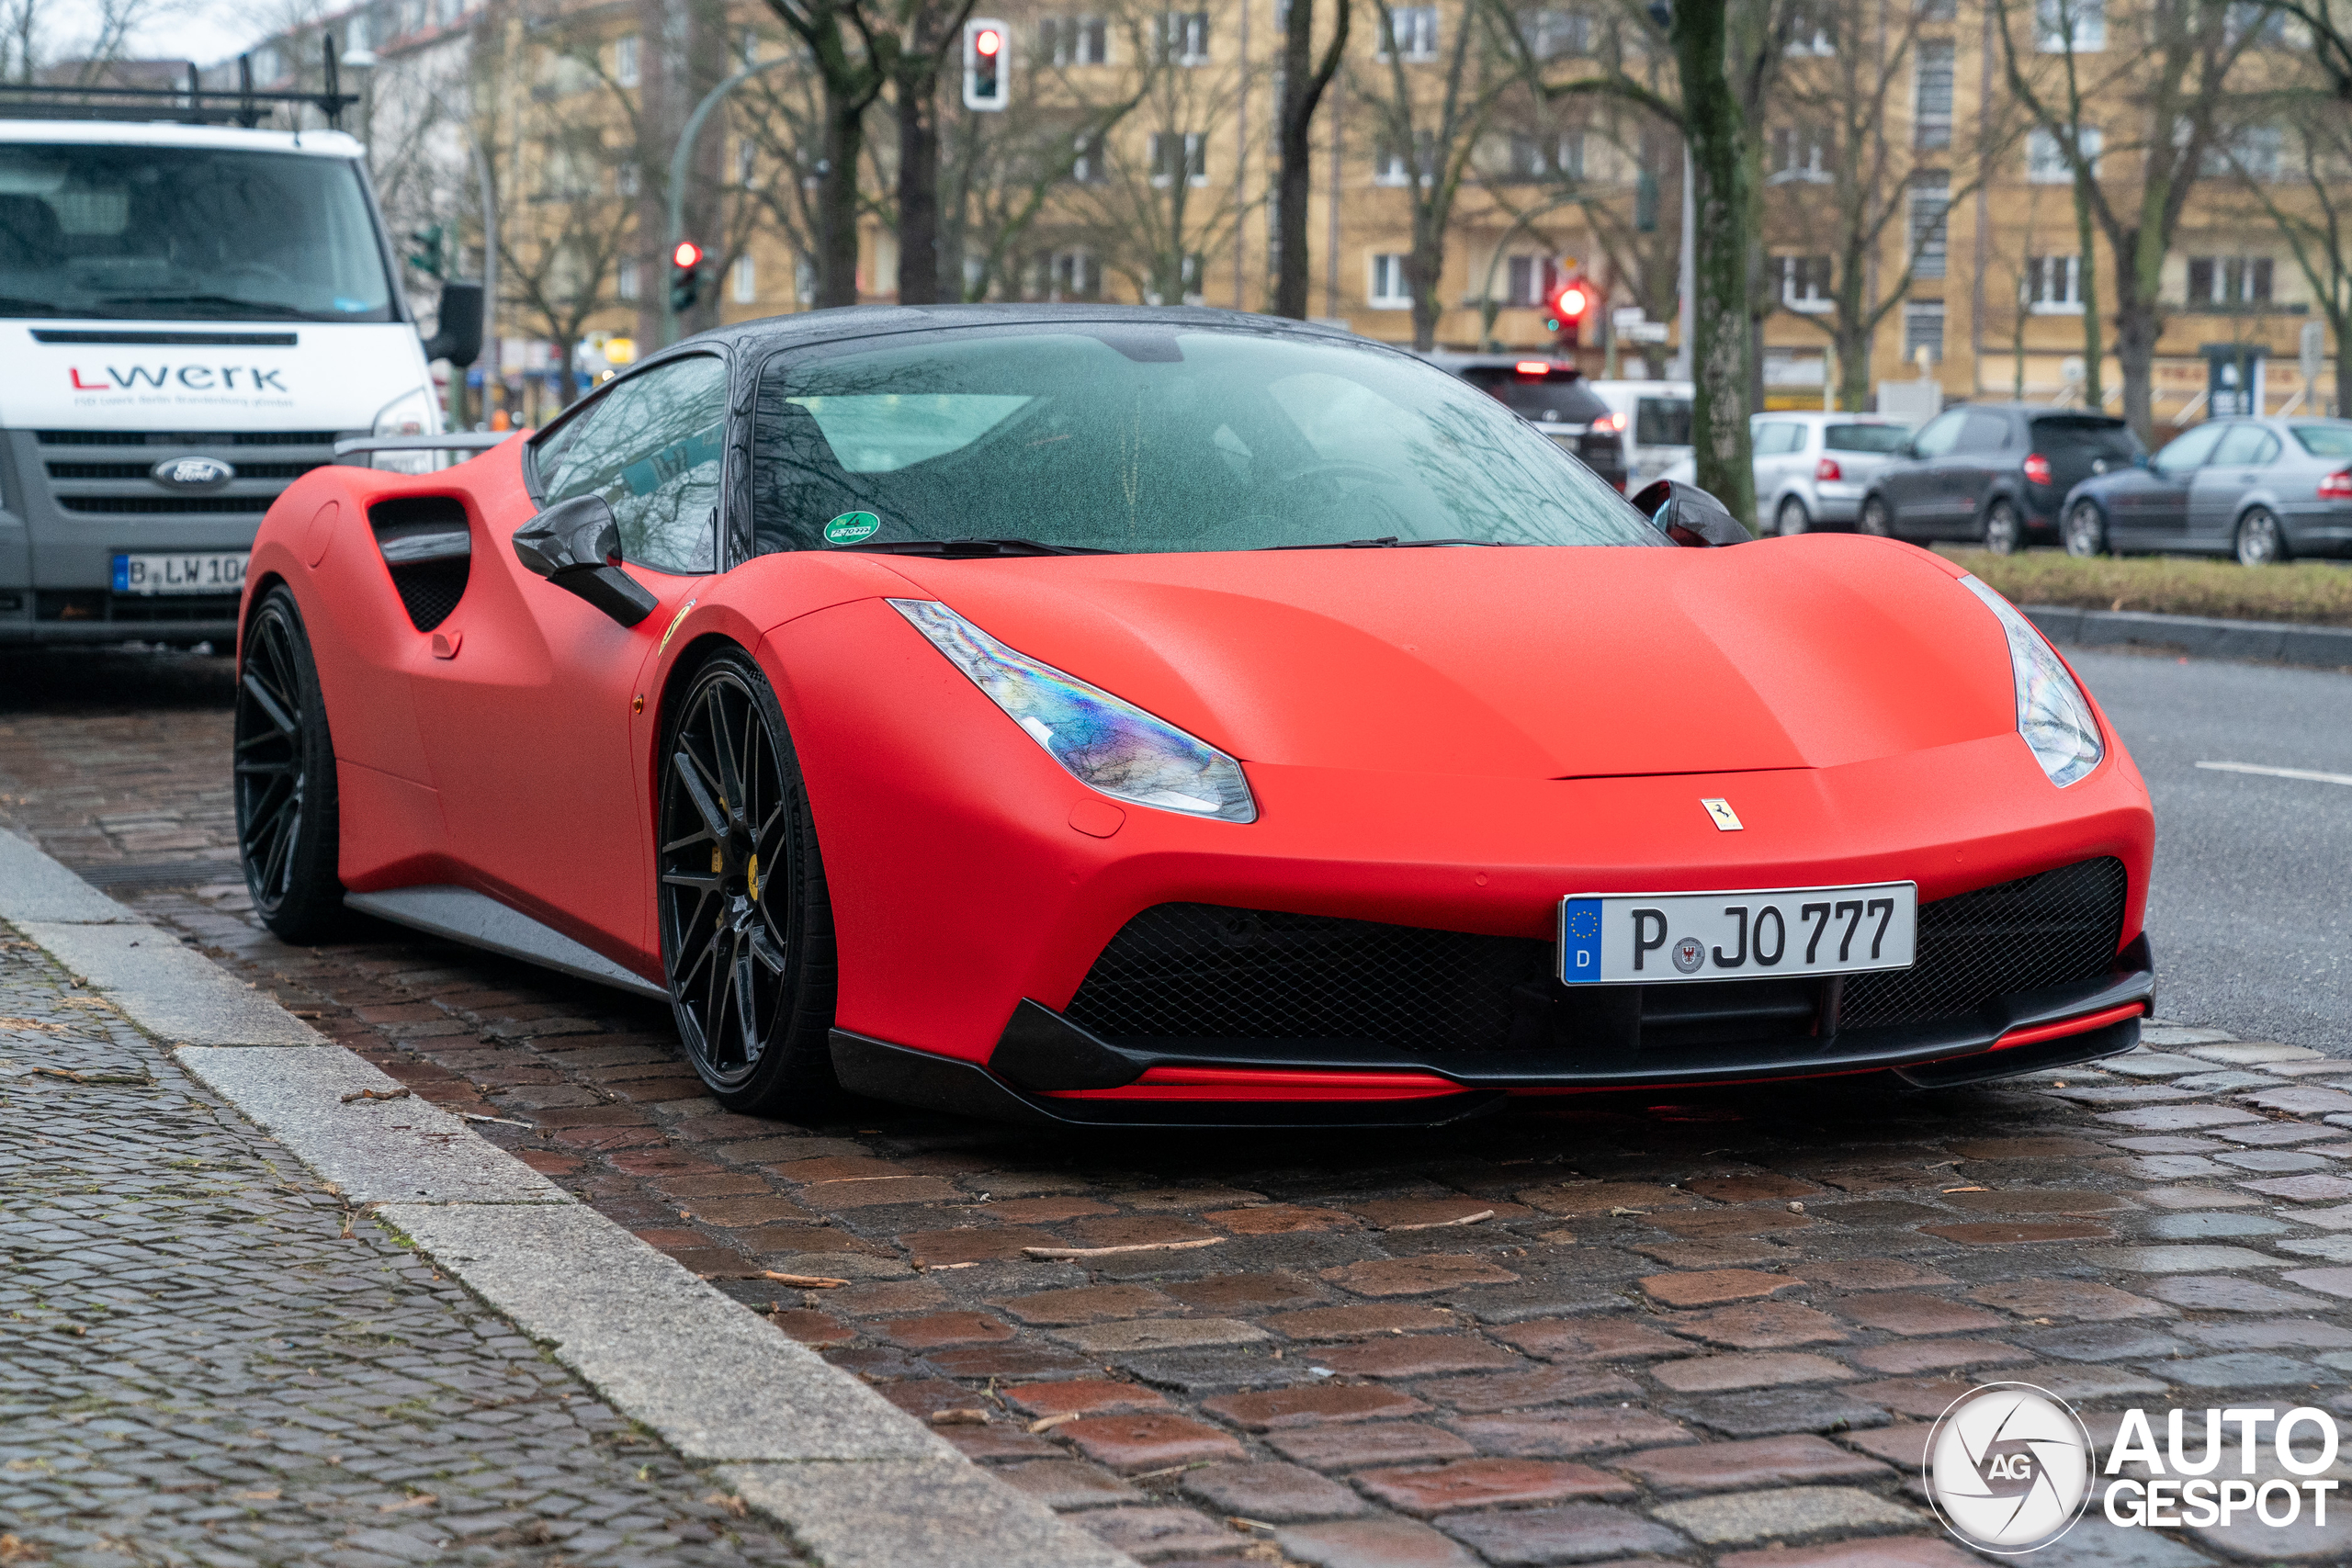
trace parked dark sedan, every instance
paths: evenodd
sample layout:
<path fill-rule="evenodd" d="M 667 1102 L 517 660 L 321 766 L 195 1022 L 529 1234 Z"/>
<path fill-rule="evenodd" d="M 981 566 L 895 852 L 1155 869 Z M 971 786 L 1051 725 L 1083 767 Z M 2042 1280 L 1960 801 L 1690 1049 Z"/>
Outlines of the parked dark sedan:
<path fill-rule="evenodd" d="M 2068 552 L 2079 556 L 2154 550 L 2234 555 L 2241 563 L 2256 567 L 2296 556 L 2352 554 L 2352 422 L 2328 419 L 2270 418 L 2211 422 L 2190 428 L 2161 450 L 2144 468 L 2110 471 L 2075 485 L 2066 502 L 2064 536 Z"/>
<path fill-rule="evenodd" d="M 2143 458 L 2144 449 L 2123 420 L 2099 413 L 2022 405 L 1969 405 L 1946 411 L 1920 428 L 1901 460 L 1880 472 L 1861 503 L 1860 525 L 1863 532 L 1917 540 L 1954 539 L 1977 541 L 1996 553 L 2009 553 L 2034 540 L 2057 538 L 2064 499 L 2077 482 L 2114 469 L 2130 468 Z"/>

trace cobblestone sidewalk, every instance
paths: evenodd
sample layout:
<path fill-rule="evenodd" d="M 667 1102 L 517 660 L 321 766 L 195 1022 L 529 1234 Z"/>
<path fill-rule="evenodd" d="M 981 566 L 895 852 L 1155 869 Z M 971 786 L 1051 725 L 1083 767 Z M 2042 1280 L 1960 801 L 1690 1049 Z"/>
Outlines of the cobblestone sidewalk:
<path fill-rule="evenodd" d="M 708 1482 L 624 1421 L 495 1315 L 308 1179 L 284 1151 L 211 1100 L 104 1001 L 76 989 L 39 951 L 10 940 L 0 950 L 0 1563 L 291 1564 L 384 1568 L 396 1564 L 795 1564 L 799 1559 Z"/>

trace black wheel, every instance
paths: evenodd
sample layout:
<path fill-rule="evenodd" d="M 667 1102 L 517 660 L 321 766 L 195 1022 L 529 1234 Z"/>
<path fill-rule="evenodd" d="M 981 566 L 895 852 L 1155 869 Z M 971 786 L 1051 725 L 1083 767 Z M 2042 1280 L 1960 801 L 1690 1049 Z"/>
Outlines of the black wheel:
<path fill-rule="evenodd" d="M 2234 547 L 2236 558 L 2244 566 L 2256 567 L 2282 562 L 2289 558 L 2290 552 L 2283 529 L 2275 514 L 2266 508 L 2258 506 L 2249 509 L 2240 521 L 2236 532 Z"/>
<path fill-rule="evenodd" d="M 799 770 L 776 699 L 755 662 L 737 650 L 716 656 L 698 671 L 668 721 L 662 760 L 657 890 L 662 956 L 677 1023 L 691 1063 L 712 1094 L 729 1110 L 754 1114 L 803 1113 L 821 1107 L 835 1092 L 828 1040 L 834 1003 L 834 939 L 823 870 Z"/>
<path fill-rule="evenodd" d="M 2016 553 L 2025 544 L 2025 525 L 2015 505 L 2007 500 L 1996 500 L 1985 510 L 1983 529 L 1983 547 L 1990 552 L 2005 556 Z"/>
<path fill-rule="evenodd" d="M 1793 495 L 1783 500 L 1777 510 L 1775 521 L 1775 532 L 1783 536 L 1800 535 L 1809 531 L 1810 521 L 1804 503 Z"/>
<path fill-rule="evenodd" d="M 2107 522 L 2097 503 L 2086 500 L 2076 503 L 2067 513 L 2064 533 L 2064 547 L 2069 555 L 2079 558 L 2094 558 L 2105 553 L 2108 547 Z"/>
<path fill-rule="evenodd" d="M 243 643 L 233 727 L 233 796 L 241 860 L 255 909 L 268 929 L 287 942 L 307 943 L 329 934 L 342 919 L 344 891 L 338 877 L 339 830 L 335 766 L 328 719 L 311 651 L 292 593 L 282 585 L 271 588 L 251 617 Z"/>
<path fill-rule="evenodd" d="M 1883 497 L 1877 495 L 1867 496 L 1860 512 L 1859 525 L 1862 534 L 1892 538 L 1894 533 L 1894 523 L 1893 512 Z"/>

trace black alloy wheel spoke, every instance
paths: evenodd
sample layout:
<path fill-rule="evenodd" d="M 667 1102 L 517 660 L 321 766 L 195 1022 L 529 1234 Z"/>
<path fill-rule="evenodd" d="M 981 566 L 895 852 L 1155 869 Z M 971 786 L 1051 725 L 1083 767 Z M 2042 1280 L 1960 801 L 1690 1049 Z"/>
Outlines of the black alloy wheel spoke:
<path fill-rule="evenodd" d="M 691 842 L 722 840 L 727 837 L 728 828 L 722 809 L 705 784 L 700 764 L 682 750 L 673 760 L 680 782 L 702 824 L 702 833 L 678 841 L 664 850 Z"/>

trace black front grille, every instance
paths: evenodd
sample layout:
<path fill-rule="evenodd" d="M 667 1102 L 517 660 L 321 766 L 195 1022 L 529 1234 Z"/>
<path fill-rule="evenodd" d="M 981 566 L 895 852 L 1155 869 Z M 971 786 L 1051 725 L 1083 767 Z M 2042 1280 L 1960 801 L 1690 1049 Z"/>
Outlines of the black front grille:
<path fill-rule="evenodd" d="M 55 498 L 60 508 L 69 513 L 100 514 L 258 514 L 266 511 L 275 498 L 270 496 L 188 497 L 147 497 L 62 495 Z"/>
<path fill-rule="evenodd" d="M 145 463 L 66 463 L 51 462 L 45 465 L 49 477 L 56 480 L 86 480 L 152 479 L 153 466 Z M 237 464 L 235 477 L 243 479 L 293 479 L 322 465 L 315 462 L 263 462 Z"/>
<path fill-rule="evenodd" d="M 339 433 L 329 431 L 184 432 L 129 430 L 41 430 L 34 433 L 41 446 L 332 446 Z"/>
<path fill-rule="evenodd" d="M 2110 857 L 2087 861 L 1921 906 L 1916 964 L 1910 969 L 1853 976 L 1845 987 L 1839 1017 L 1844 1027 L 1929 1021 L 1964 1016 L 1996 997 L 2102 977 L 2109 973 L 2120 941 L 2129 878 L 2121 861 Z"/>
<path fill-rule="evenodd" d="M 1064 1014 L 1083 1027 L 1104 1036 L 1347 1040 L 1436 1048 L 1474 1049 L 1500 1043 L 1510 1032 L 1513 987 L 1544 986 L 1554 949 L 1547 942 L 1475 935 L 1366 921 L 1191 904 L 1164 904 L 1137 914 L 1107 945 Z"/>
<path fill-rule="evenodd" d="M 1646 1053 L 1747 1042 L 1793 1042 L 1816 1033 L 1824 1002 L 1822 983 L 1759 980 L 1690 983 L 1644 987 L 1558 985 L 1553 943 L 1339 919 L 1193 904 L 1160 904 L 1132 918 L 1105 947 L 1064 1012 L 1070 1021 L 1106 1039 L 1357 1041 L 1433 1054 L 1526 1048 L 1551 1039 L 1592 1041 L 1606 1033 Z M 1963 1017 L 2001 996 L 2105 977 L 2120 944 L 2128 878 L 2121 862 L 2105 857 L 1921 906 L 1917 964 L 1909 970 L 1849 977 L 1838 1013 L 1841 1030 Z"/>

